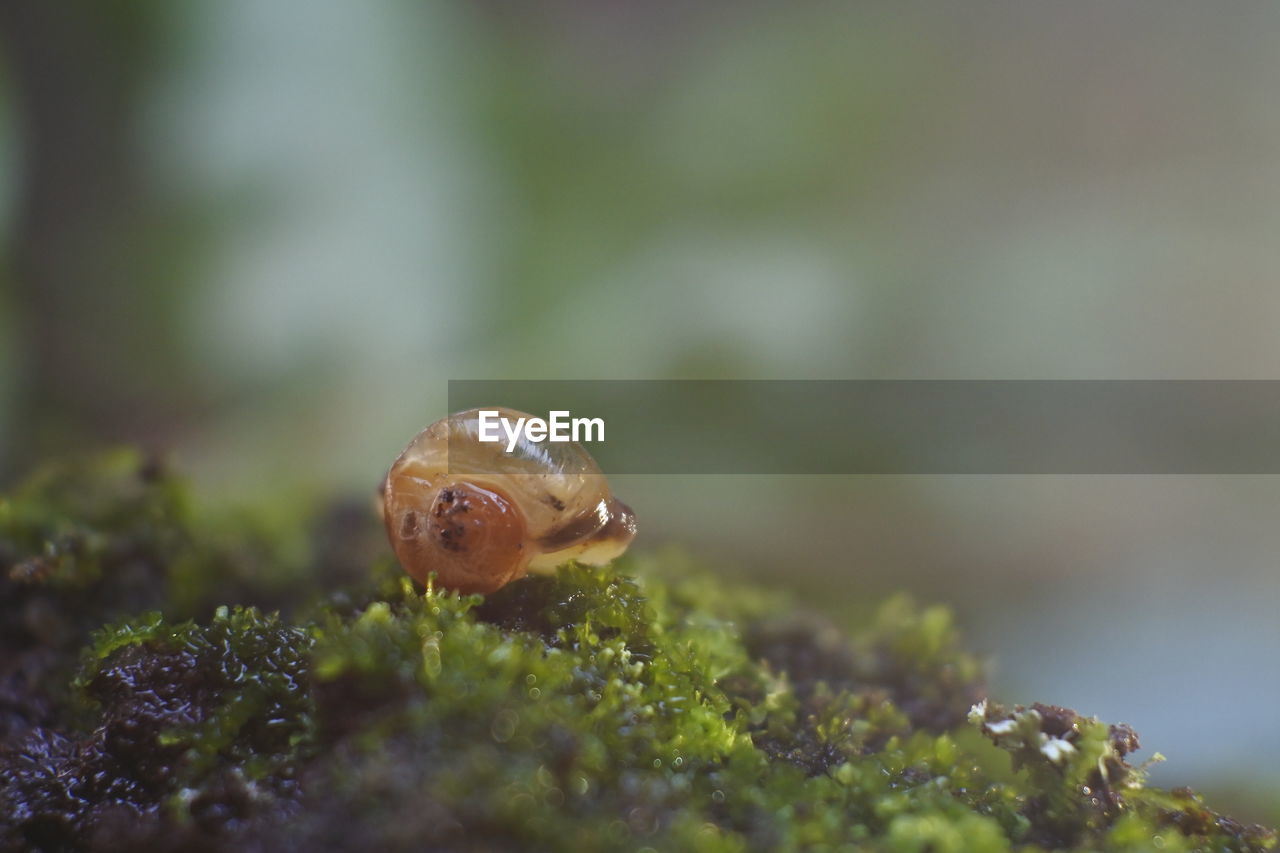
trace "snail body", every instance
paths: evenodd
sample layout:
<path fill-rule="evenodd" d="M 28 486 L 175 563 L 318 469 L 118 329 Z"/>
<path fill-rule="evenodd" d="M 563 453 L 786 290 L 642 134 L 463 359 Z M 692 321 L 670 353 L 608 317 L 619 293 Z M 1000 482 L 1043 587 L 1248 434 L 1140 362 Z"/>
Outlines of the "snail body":
<path fill-rule="evenodd" d="M 479 441 L 478 408 L 442 418 L 419 433 L 392 464 L 380 488 L 380 506 L 391 547 L 406 572 L 424 585 L 433 572 L 439 586 L 467 593 L 490 593 L 533 571 L 549 571 L 570 560 L 598 566 L 623 554 L 636 532 L 634 513 L 613 496 L 603 473 L 581 444 L 518 441 L 509 453 L 502 444 Z M 496 410 L 511 421 L 528 415 L 509 409 Z"/>

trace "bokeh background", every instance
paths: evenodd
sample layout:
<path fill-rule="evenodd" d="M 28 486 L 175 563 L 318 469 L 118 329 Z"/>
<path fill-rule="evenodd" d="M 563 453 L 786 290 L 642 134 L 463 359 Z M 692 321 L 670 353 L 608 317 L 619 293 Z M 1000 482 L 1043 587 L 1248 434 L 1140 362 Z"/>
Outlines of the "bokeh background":
<path fill-rule="evenodd" d="M 412 433 L 444 413 L 448 378 L 1277 378 L 1280 374 L 1280 6 L 1259 3 L 1131 2 L 586 2 L 96 2 L 0 3 L 0 235 L 5 267 L 0 295 L 0 483 L 68 449 L 140 441 L 195 477 L 202 500 L 255 506 L 367 494 Z M 1280 478 L 1170 477 L 627 477 L 615 485 L 642 519 L 641 549 L 680 545 L 720 569 L 783 585 L 838 619 L 893 588 L 954 605 L 973 644 L 996 659 L 994 693 L 1009 701 L 1054 701 L 1133 726 L 1170 760 L 1154 773 L 1161 784 L 1192 784 L 1244 815 L 1274 821 L 1280 777 L 1278 578 Z"/>

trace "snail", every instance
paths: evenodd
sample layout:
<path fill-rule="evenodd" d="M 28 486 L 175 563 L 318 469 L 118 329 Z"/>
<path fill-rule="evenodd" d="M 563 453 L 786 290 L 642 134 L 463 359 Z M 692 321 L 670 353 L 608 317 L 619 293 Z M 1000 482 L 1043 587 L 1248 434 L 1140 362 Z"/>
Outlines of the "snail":
<path fill-rule="evenodd" d="M 635 517 L 630 508 L 612 496 L 606 478 L 588 452 L 576 442 L 534 442 L 522 437 L 508 453 L 504 444 L 479 440 L 479 408 L 444 417 L 421 431 L 391 465 L 380 487 L 379 504 L 392 550 L 407 573 L 425 585 L 433 572 L 436 585 L 466 593 L 491 593 L 531 572 L 549 572 L 570 560 L 600 566 L 623 554 L 636 533 Z M 526 414 L 509 409 L 495 409 L 512 422 Z"/>

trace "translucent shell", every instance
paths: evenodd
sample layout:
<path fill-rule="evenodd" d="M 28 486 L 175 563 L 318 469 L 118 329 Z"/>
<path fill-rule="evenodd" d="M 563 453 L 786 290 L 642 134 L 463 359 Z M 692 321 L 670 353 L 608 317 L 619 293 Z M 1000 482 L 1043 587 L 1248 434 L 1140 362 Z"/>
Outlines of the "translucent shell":
<path fill-rule="evenodd" d="M 587 451 L 577 443 L 530 442 L 523 438 L 507 454 L 505 437 L 498 443 L 480 442 L 477 408 L 449 416 L 428 426 L 406 448 L 388 470 L 380 491 L 381 510 L 391 546 L 405 570 L 423 584 L 434 571 L 437 585 L 467 593 L 490 593 L 532 571 L 549 571 L 569 560 L 601 565 L 623 554 L 636 532 L 634 513 L 611 494 L 605 477 Z M 528 414 L 509 409 L 496 409 L 512 423 Z"/>

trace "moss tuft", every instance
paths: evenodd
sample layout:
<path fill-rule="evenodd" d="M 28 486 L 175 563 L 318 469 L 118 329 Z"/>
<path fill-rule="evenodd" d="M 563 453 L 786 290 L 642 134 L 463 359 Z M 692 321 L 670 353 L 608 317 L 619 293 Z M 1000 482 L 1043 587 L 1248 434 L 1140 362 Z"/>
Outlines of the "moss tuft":
<path fill-rule="evenodd" d="M 0 838 L 18 849 L 136 849 L 166 847 L 180 838 L 189 843 L 204 830 L 216 833 L 229 824 L 295 800 L 294 766 L 311 740 L 312 705 L 307 689 L 309 637 L 305 631 L 251 609 L 219 610 L 208 625 L 165 623 L 157 612 L 101 631 L 85 653 L 85 663 L 75 683 L 80 701 L 96 709 L 93 728 L 81 733 L 37 729 L 5 751 L 7 785 L 0 797 Z"/>

